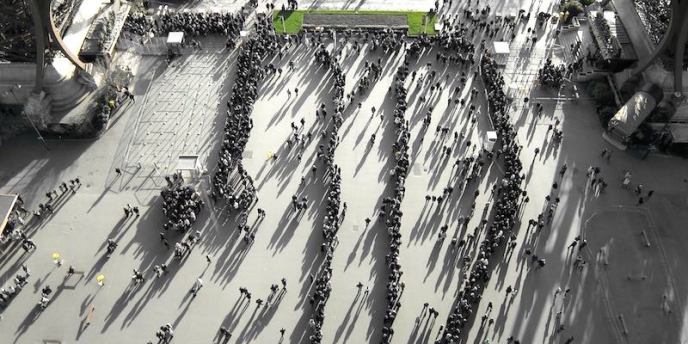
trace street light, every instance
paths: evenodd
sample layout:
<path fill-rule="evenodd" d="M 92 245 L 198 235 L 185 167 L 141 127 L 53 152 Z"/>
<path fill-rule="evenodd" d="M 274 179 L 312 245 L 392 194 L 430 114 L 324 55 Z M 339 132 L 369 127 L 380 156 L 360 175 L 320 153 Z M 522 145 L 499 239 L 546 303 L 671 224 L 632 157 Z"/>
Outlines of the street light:
<path fill-rule="evenodd" d="M 22 112 L 26 117 L 38 136 L 39 141 L 43 144 L 46 150 L 49 151 L 49 148 L 44 138 L 29 115 L 23 110 L 22 111 Z M 22 103 L 14 92 L 14 89 L 21 89 L 21 85 L 19 84 L 15 84 L 14 86 L 9 89 L 15 99 L 15 100 L 18 104 Z"/>

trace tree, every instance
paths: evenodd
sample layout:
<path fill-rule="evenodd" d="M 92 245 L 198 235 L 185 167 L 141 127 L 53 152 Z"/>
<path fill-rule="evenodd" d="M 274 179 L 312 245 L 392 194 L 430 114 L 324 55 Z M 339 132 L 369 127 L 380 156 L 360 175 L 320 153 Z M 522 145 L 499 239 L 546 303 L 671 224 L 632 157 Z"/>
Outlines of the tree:
<path fill-rule="evenodd" d="M 570 21 L 571 19 L 579 14 L 584 12 L 584 7 L 582 3 L 581 5 L 581 2 L 577 0 L 568 0 L 564 5 L 562 9 L 563 12 L 566 13 L 568 12 L 567 21 Z"/>
<path fill-rule="evenodd" d="M 664 123 L 669 121 L 676 111 L 675 107 L 671 101 L 663 100 L 656 107 L 650 116 L 649 121 L 653 122 L 657 122 Z"/>
<path fill-rule="evenodd" d="M 614 107 L 610 106 L 604 106 L 598 113 L 598 117 L 603 127 L 606 129 L 610 120 L 612 119 L 615 114 L 617 110 Z"/>
<path fill-rule="evenodd" d="M 639 76 L 634 76 L 625 81 L 619 90 L 620 96 L 624 102 L 631 98 L 636 91 L 637 91 L 638 87 L 642 81 Z"/>
<path fill-rule="evenodd" d="M 614 103 L 614 95 L 607 82 L 599 80 L 597 81 L 593 81 L 588 84 L 586 89 L 588 93 L 593 99 L 597 104 L 602 106 Z"/>

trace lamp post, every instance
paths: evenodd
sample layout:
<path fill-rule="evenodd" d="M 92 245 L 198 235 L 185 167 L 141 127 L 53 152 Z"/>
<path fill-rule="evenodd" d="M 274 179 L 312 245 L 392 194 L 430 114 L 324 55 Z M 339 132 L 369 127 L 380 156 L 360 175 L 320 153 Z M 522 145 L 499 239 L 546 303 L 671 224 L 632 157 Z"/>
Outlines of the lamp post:
<path fill-rule="evenodd" d="M 26 112 L 22 110 L 22 112 L 26 117 L 29 122 L 36 133 L 39 139 L 47 151 L 49 151 L 50 150 L 44 138 L 38 129 L 33 121 L 30 117 Z M 18 104 L 21 104 L 21 102 L 17 96 L 14 91 L 15 87 L 17 89 L 21 89 L 21 85 L 19 84 L 15 84 L 14 86 L 9 89 Z"/>

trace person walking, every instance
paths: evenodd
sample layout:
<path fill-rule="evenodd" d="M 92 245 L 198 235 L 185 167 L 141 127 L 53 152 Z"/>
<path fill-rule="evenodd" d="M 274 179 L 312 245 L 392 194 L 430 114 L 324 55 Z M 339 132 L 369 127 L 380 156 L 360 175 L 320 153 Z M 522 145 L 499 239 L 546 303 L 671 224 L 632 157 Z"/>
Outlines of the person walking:
<path fill-rule="evenodd" d="M 220 333 L 219 341 L 221 341 L 222 343 L 223 339 L 225 343 L 229 341 L 231 339 L 232 335 L 232 333 L 223 326 L 221 326 L 219 331 Z"/>

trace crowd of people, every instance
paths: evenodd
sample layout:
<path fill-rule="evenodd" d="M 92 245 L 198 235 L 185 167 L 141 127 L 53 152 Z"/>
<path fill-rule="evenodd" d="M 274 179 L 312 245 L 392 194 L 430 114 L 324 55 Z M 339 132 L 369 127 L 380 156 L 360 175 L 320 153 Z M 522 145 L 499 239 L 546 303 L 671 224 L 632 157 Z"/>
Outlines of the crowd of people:
<path fill-rule="evenodd" d="M 375 51 L 381 48 L 383 52 L 387 53 L 391 51 L 395 51 L 405 44 L 405 40 L 403 34 L 400 32 L 395 31 L 391 29 L 384 29 L 386 30 L 367 32 L 358 32 L 359 36 L 363 36 L 366 42 L 368 42 L 371 51 Z M 363 46 L 357 40 L 353 40 L 353 50 L 359 52 Z M 353 35 L 354 31 L 348 29 L 344 34 L 344 41 L 347 42 Z"/>
<path fill-rule="evenodd" d="M 341 200 L 341 170 L 334 161 L 334 154 L 339 141 L 338 133 L 343 121 L 342 113 L 345 107 L 343 100 L 345 80 L 340 64 L 322 45 L 315 55 L 316 60 L 328 67 L 332 73 L 334 82 L 333 93 L 333 104 L 335 109 L 330 126 L 323 133 L 328 141 L 324 152 L 318 155 L 322 158 L 325 168 L 324 179 L 328 179 L 326 193 L 326 212 L 323 225 L 323 240 L 322 249 L 325 255 L 324 261 L 317 274 L 314 283 L 313 293 L 310 297 L 309 302 L 314 308 L 314 313 L 309 322 L 312 334 L 308 337 L 311 343 L 318 344 L 322 342 L 322 326 L 324 322 L 324 309 L 332 289 L 331 282 L 332 270 L 331 266 L 334 250 L 337 244 L 337 236 L 346 206 L 340 216 Z"/>
<path fill-rule="evenodd" d="M 393 191 L 392 197 L 388 197 L 383 200 L 383 205 L 379 215 L 380 220 L 384 221 L 389 237 L 389 245 L 390 251 L 386 257 L 386 262 L 388 269 L 388 279 L 386 289 L 386 306 L 382 336 L 382 343 L 391 343 L 394 332 L 392 325 L 396 317 L 398 309 L 401 305 L 400 298 L 404 288 L 404 284 L 401 280 L 402 272 L 399 260 L 399 254 L 401 243 L 401 235 L 400 231 L 402 214 L 401 203 L 405 194 L 405 182 L 410 167 L 409 150 L 410 133 L 408 120 L 404 117 L 407 109 L 407 90 L 404 83 L 409 73 L 408 64 L 405 60 L 405 64 L 398 69 L 394 81 L 394 88 L 396 100 L 394 112 L 394 123 L 396 139 L 393 145 L 393 155 L 396 162 L 394 168 L 391 172 Z"/>
<path fill-rule="evenodd" d="M 287 3 L 285 7 L 284 3 L 281 8 L 281 11 L 284 12 L 288 10 L 291 11 L 298 9 L 298 1 L 296 0 L 287 0 Z"/>
<path fill-rule="evenodd" d="M 185 185 L 181 173 L 174 173 L 172 177 L 166 176 L 167 186 L 161 191 L 162 201 L 162 209 L 163 213 L 169 220 L 163 225 L 163 229 L 184 232 L 190 229 L 196 220 L 198 215 L 202 209 L 204 204 L 199 194 L 192 185 Z M 128 217 L 129 213 L 125 207 L 125 212 Z M 138 208 L 136 212 L 138 215 Z"/>
<path fill-rule="evenodd" d="M 145 13 L 132 11 L 127 18 L 124 24 L 123 31 L 141 36 L 152 34 L 156 36 L 163 36 L 171 32 L 183 32 L 187 35 L 193 37 L 207 36 L 209 34 L 219 34 L 231 40 L 237 38 L 244 24 L 245 18 L 241 11 L 234 14 L 226 12 L 196 12 L 174 11 L 166 11 L 155 19 L 146 16 Z"/>
<path fill-rule="evenodd" d="M 566 68 L 563 64 L 558 66 L 553 64 L 552 60 L 549 57 L 545 62 L 544 66 L 538 71 L 538 79 L 541 85 L 557 88 L 561 85 L 564 79 L 564 75 L 566 71 Z"/>
<path fill-rule="evenodd" d="M 519 146 L 515 140 L 516 132 L 513 126 L 509 121 L 508 108 L 508 100 L 504 90 L 505 85 L 496 63 L 489 55 L 485 55 L 481 61 L 482 76 L 488 95 L 489 111 L 495 126 L 501 146 L 497 154 L 503 161 L 505 172 L 503 178 L 495 185 L 495 204 L 493 210 L 493 220 L 482 241 L 479 246 L 478 256 L 460 291 L 456 305 L 447 319 L 446 328 L 442 340 L 447 343 L 454 343 L 458 342 L 463 329 L 473 315 L 474 310 L 481 298 L 483 289 L 490 277 L 490 261 L 494 262 L 493 254 L 504 248 L 507 238 L 511 237 L 514 224 L 516 219 L 521 197 L 525 197 L 521 185 L 523 178 L 521 161 L 519 157 Z"/>

